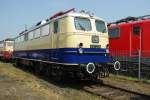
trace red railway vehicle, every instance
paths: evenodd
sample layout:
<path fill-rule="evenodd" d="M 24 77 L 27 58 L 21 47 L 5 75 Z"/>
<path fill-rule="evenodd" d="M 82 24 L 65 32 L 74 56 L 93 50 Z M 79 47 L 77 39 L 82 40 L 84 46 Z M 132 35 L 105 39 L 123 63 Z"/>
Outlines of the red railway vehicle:
<path fill-rule="evenodd" d="M 108 24 L 109 32 L 109 48 L 111 56 L 118 60 L 123 61 L 121 60 L 129 61 L 133 62 L 134 60 L 136 62 L 139 55 L 140 53 L 141 61 L 142 63 L 150 65 L 150 15 L 145 15 L 147 16 L 135 17 L 128 17 L 124 19 L 119 20 L 115 22 Z M 126 57 L 126 59 L 123 58 Z"/>
<path fill-rule="evenodd" d="M 13 50 L 13 43 L 14 43 L 13 39 L 6 39 L 2 41 L 0 41 L 0 58 L 4 60 L 10 60 L 12 58 Z"/>

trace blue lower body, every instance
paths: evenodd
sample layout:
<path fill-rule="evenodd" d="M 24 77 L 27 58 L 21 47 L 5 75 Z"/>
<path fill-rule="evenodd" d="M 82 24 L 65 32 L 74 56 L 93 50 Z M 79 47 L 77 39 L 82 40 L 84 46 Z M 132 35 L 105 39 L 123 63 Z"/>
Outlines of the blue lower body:
<path fill-rule="evenodd" d="M 14 57 L 24 58 L 31 59 L 47 61 L 62 63 L 63 63 L 80 64 L 92 62 L 95 63 L 105 63 L 112 62 L 112 59 L 107 55 L 106 50 L 107 49 L 91 48 L 83 48 L 83 52 L 81 55 L 78 51 L 78 48 L 60 48 L 58 49 L 48 49 L 36 50 L 20 51 L 14 51 Z"/>

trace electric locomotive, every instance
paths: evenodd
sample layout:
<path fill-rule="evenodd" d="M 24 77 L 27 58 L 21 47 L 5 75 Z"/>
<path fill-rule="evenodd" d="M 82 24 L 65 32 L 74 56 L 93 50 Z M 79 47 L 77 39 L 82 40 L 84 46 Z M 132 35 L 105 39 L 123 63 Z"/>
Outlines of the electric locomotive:
<path fill-rule="evenodd" d="M 4 60 L 8 60 L 7 61 L 12 59 L 13 50 L 13 46 L 14 42 L 13 39 L 7 38 L 9 39 L 7 39 L 0 41 L 0 58 Z"/>
<path fill-rule="evenodd" d="M 29 29 L 22 32 L 15 38 L 14 52 L 14 56 L 16 64 L 33 65 L 33 69 L 37 71 L 38 72 L 42 70 L 43 71 L 49 75 L 56 76 L 55 78 L 61 79 L 64 76 L 77 77 L 83 79 L 88 78 L 86 79 L 93 78 L 97 79 L 98 76 L 102 74 L 108 75 L 108 68 L 107 63 L 113 62 L 112 61 L 112 60 L 108 55 L 108 34 L 107 25 L 105 21 L 104 20 L 89 13 L 84 11 L 78 12 L 75 11 L 75 9 L 72 9 L 67 11 L 54 14 L 54 15 L 46 20 L 39 22 L 33 27 L 29 28 Z"/>
<path fill-rule="evenodd" d="M 134 63 L 138 62 L 139 56 L 142 64 L 150 65 L 150 48 L 149 44 L 150 40 L 149 41 L 150 31 L 150 27 L 149 29 L 150 23 L 150 15 L 144 15 L 146 16 L 134 17 L 128 17 L 117 21 L 109 24 L 108 26 L 109 30 L 109 48 L 111 56 L 115 59 L 118 60 L 125 62 Z M 124 59 L 125 58 L 127 59 Z"/>

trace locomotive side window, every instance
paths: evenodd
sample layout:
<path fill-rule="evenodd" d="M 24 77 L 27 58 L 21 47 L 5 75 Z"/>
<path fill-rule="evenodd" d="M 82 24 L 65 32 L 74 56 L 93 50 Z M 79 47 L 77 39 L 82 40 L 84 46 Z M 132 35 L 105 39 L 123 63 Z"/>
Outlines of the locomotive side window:
<path fill-rule="evenodd" d="M 25 33 L 24 36 L 24 41 L 27 41 L 28 39 L 28 33 Z"/>
<path fill-rule="evenodd" d="M 106 27 L 104 22 L 102 21 L 100 21 L 96 20 L 95 22 L 96 26 L 96 30 L 99 32 L 106 33 Z"/>
<path fill-rule="evenodd" d="M 34 38 L 36 38 L 40 37 L 40 28 L 39 28 L 35 30 Z"/>
<path fill-rule="evenodd" d="M 133 29 L 133 34 L 138 35 L 140 34 L 140 26 L 134 26 Z"/>
<path fill-rule="evenodd" d="M 115 27 L 117 28 L 113 28 L 109 29 L 108 34 L 109 32 L 109 37 L 112 38 L 119 38 L 120 36 L 120 31 L 119 27 Z"/>
<path fill-rule="evenodd" d="M 29 40 L 33 39 L 34 37 L 34 31 L 32 31 L 28 33 L 28 36 Z"/>
<path fill-rule="evenodd" d="M 58 21 L 55 21 L 54 24 L 54 31 L 53 29 L 54 33 L 58 33 L 59 31 L 59 25 Z"/>
<path fill-rule="evenodd" d="M 83 18 L 75 17 L 74 20 L 75 24 L 75 28 L 78 30 L 89 31 L 91 30 L 91 23 L 89 19 L 87 18 Z"/>
<path fill-rule="evenodd" d="M 24 35 L 23 35 L 18 38 L 20 38 L 19 42 L 23 42 L 24 40 Z"/>
<path fill-rule="evenodd" d="M 49 34 L 49 24 L 46 25 L 41 28 L 41 36 L 44 36 Z"/>

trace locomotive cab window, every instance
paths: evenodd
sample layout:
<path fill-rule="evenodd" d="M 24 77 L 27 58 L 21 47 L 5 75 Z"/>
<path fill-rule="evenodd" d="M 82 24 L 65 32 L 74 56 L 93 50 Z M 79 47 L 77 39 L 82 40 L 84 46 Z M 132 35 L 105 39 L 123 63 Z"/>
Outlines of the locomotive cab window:
<path fill-rule="evenodd" d="M 109 37 L 112 38 L 119 38 L 120 36 L 120 31 L 119 27 L 115 27 L 117 28 L 113 28 L 109 29 L 108 34 L 109 32 Z"/>
<path fill-rule="evenodd" d="M 11 42 L 7 42 L 6 45 L 9 46 L 13 46 L 13 43 Z"/>
<path fill-rule="evenodd" d="M 102 21 L 100 21 L 96 20 L 95 22 L 96 26 L 96 30 L 99 32 L 106 33 L 106 27 L 104 22 Z"/>
<path fill-rule="evenodd" d="M 140 34 L 140 26 L 134 26 L 133 29 L 133 34 L 138 35 Z"/>
<path fill-rule="evenodd" d="M 91 30 L 91 23 L 89 19 L 87 18 L 83 18 L 75 17 L 74 20 L 74 22 L 76 30 L 89 31 Z"/>
<path fill-rule="evenodd" d="M 58 20 L 54 22 L 54 31 L 53 29 L 54 33 L 58 33 L 59 31 L 59 24 Z"/>

